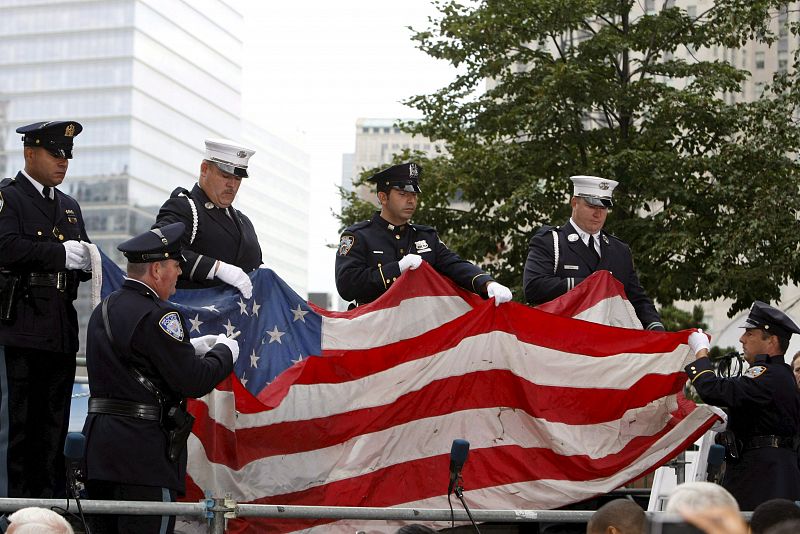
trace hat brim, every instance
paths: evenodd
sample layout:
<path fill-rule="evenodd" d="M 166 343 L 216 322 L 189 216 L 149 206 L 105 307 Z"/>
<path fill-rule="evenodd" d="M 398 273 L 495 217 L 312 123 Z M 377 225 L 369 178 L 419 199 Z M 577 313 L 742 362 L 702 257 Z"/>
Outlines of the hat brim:
<path fill-rule="evenodd" d="M 421 190 L 419 186 L 415 184 L 390 184 L 389 189 L 395 189 L 408 192 L 421 193 Z"/>
<path fill-rule="evenodd" d="M 581 198 L 582 198 L 589 204 L 593 206 L 609 208 L 613 206 L 613 203 L 611 199 L 602 198 L 593 196 L 583 195 L 576 195 Z"/>
<path fill-rule="evenodd" d="M 227 162 L 220 161 L 215 159 L 208 160 L 216 165 L 220 170 L 228 174 L 231 174 L 241 178 L 248 178 L 249 176 L 246 168 L 240 167 Z"/>

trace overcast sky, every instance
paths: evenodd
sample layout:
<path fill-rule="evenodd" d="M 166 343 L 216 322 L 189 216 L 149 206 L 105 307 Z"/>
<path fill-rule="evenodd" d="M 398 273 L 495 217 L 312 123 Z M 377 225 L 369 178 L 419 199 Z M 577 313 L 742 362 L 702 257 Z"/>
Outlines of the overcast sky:
<path fill-rule="evenodd" d="M 381 118 L 407 118 L 420 116 L 399 102 L 411 96 L 431 92 L 449 83 L 455 74 L 447 63 L 434 60 L 415 48 L 407 26 L 423 29 L 428 27 L 427 17 L 438 13 L 428 0 L 342 0 L 334 3 L 317 0 L 295 0 L 291 2 L 248 2 L 245 8 L 246 24 L 244 82 L 244 103 L 246 116 L 272 132 L 291 140 L 299 133 L 304 139 L 302 144 L 310 155 L 313 193 L 311 227 L 309 290 L 336 293 L 333 279 L 334 251 L 325 247 L 326 243 L 338 243 L 338 222 L 329 214 L 331 209 L 338 209 L 339 199 L 335 186 L 341 183 L 342 153 L 355 151 L 355 120 L 362 117 Z"/>

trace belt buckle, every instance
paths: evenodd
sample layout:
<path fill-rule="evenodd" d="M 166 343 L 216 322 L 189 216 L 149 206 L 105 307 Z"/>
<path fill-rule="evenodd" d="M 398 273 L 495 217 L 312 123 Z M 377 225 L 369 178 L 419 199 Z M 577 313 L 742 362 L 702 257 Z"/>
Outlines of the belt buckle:
<path fill-rule="evenodd" d="M 56 288 L 61 292 L 65 291 L 67 283 L 66 275 L 67 273 L 62 271 L 56 272 Z"/>

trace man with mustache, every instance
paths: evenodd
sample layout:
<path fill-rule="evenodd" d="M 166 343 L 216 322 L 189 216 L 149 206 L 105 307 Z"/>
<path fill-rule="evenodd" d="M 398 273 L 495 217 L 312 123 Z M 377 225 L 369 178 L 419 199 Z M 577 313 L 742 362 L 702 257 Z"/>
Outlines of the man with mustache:
<path fill-rule="evenodd" d="M 56 187 L 63 183 L 72 156 L 73 140 L 83 129 L 76 121 L 47 121 L 21 127 L 15 130 L 23 135 L 25 167 L 16 176 L 0 181 L 0 392 L 3 417 L 0 423 L 0 497 L 52 498 L 64 492 L 64 462 L 62 450 L 68 427 L 70 400 L 76 367 L 76 354 L 79 347 L 77 314 L 74 305 L 79 283 L 90 278 L 90 258 L 83 242 L 89 242 L 79 204 Z"/>
<path fill-rule="evenodd" d="M 159 228 L 175 222 L 183 222 L 186 228 L 183 238 L 185 261 L 181 263 L 182 273 L 177 288 L 197 288 L 224 283 L 235 287 L 246 299 L 252 296 L 252 283 L 247 274 L 262 265 L 262 254 L 256 233 L 252 223 L 244 214 L 232 206 L 243 178 L 248 178 L 248 162 L 254 151 L 234 141 L 223 139 L 205 139 L 206 154 L 201 164 L 198 182 L 191 191 L 179 187 L 173 191 L 169 199 L 162 205 L 153 228 Z"/>
<path fill-rule="evenodd" d="M 373 215 L 371 220 L 357 223 L 349 227 L 342 233 L 336 261 L 336 280 L 337 290 L 344 299 L 355 301 L 357 305 L 371 302 L 386 292 L 402 273 L 409 269 L 416 269 L 424 261 L 462 287 L 486 298 L 494 297 L 496 305 L 512 300 L 512 293 L 508 288 L 494 281 L 492 277 L 475 265 L 461 258 L 445 246 L 434 228 L 410 223 L 417 206 L 417 196 L 421 191 L 419 184 L 420 166 L 412 162 L 390 167 L 372 176 L 369 180 L 376 183 L 381 210 Z"/>

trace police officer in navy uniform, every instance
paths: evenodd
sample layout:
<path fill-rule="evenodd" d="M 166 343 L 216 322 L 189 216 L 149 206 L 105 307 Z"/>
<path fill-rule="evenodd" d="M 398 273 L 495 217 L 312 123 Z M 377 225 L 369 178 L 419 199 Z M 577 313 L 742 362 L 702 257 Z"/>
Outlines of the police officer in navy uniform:
<path fill-rule="evenodd" d="M 0 393 L 7 398 L 7 405 L 0 407 L 9 419 L 0 423 L 0 472 L 0 496 L 49 498 L 64 492 L 64 464 L 62 450 L 68 426 L 70 401 L 79 346 L 77 314 L 74 305 L 79 283 L 90 278 L 90 261 L 87 249 L 81 242 L 89 242 L 78 202 L 56 188 L 64 180 L 72 153 L 73 141 L 83 128 L 76 121 L 36 122 L 16 129 L 23 137 L 25 167 L 16 176 L 0 181 Z"/>
<path fill-rule="evenodd" d="M 375 213 L 371 220 L 360 222 L 349 227 L 342 233 L 336 261 L 336 283 L 338 291 L 343 298 L 361 304 L 372 302 L 389 289 L 402 273 L 409 269 L 416 269 L 424 261 L 465 289 L 485 297 L 494 297 L 497 305 L 511 300 L 512 295 L 509 289 L 494 281 L 492 277 L 473 264 L 461 258 L 443 244 L 434 228 L 409 222 L 416 209 L 421 169 L 415 162 L 391 166 L 368 179 L 376 184 L 381 211 Z"/>
<path fill-rule="evenodd" d="M 603 230 L 609 207 L 613 206 L 612 193 L 618 182 L 592 176 L 572 176 L 574 191 L 571 199 L 572 215 L 569 221 L 560 227 L 545 226 L 539 229 L 531 239 L 523 276 L 523 283 L 526 301 L 532 305 L 545 303 L 567 292 L 597 270 L 608 270 L 623 284 L 626 295 L 644 329 L 664 331 L 660 316 L 641 285 L 634 266 L 630 249 L 627 244 Z"/>
<path fill-rule="evenodd" d="M 254 227 L 249 218 L 232 206 L 243 178 L 248 178 L 248 162 L 254 151 L 234 141 L 222 139 L 206 139 L 206 158 L 201 163 L 199 179 L 191 191 L 181 188 L 176 188 L 160 209 L 154 228 L 179 221 L 185 223 L 183 272 L 178 288 L 194 288 L 225 283 L 237 288 L 248 299 L 252 293 L 252 282 L 247 275 L 262 265 L 262 253 Z"/>
<path fill-rule="evenodd" d="M 204 396 L 230 373 L 238 356 L 238 343 L 222 334 L 189 340 L 186 320 L 167 299 L 173 294 L 180 271 L 181 245 L 185 227 L 179 222 L 145 232 L 119 245 L 128 261 L 128 275 L 121 288 L 110 295 L 92 312 L 87 331 L 87 365 L 91 395 L 84 431 L 86 438 L 86 472 L 88 496 L 92 499 L 157 501 L 170 502 L 184 492 L 187 457 L 185 442 L 192 421 L 185 412 L 185 398 Z M 174 531 L 174 516 L 96 516 L 94 532 L 161 533 Z M 178 440 L 171 440 L 170 434 L 183 428 Z"/>
<path fill-rule="evenodd" d="M 800 397 L 792 371 L 783 359 L 792 334 L 800 333 L 800 329 L 794 321 L 781 311 L 760 301 L 755 301 L 743 326 L 745 330 L 740 338 L 745 358 L 750 366 L 742 377 L 722 378 L 716 376 L 708 356 L 709 340 L 705 334 L 696 331 L 689 336 L 689 344 L 696 357 L 694 362 L 686 366 L 685 370 L 701 399 L 708 404 L 726 408 L 729 416 L 727 428 L 734 435 L 724 441 L 727 449 L 725 474 L 722 483 L 736 498 L 742 510 L 753 510 L 761 503 L 774 498 L 784 498 L 793 501 L 800 501 L 800 470 L 797 462 L 796 439 L 800 431 Z"/>

